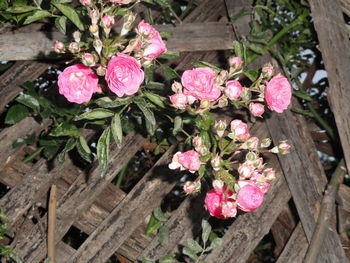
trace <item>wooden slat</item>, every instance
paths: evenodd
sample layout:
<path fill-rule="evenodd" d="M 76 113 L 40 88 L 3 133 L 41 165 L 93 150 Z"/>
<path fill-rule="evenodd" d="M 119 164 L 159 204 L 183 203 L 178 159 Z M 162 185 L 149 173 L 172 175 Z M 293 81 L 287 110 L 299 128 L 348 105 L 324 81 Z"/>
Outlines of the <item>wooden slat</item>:
<path fill-rule="evenodd" d="M 346 163 L 350 168 L 350 107 L 349 103 L 350 99 L 350 88 L 348 84 L 350 81 L 349 67 L 350 55 L 350 44 L 348 36 L 348 32 L 344 21 L 341 9 L 341 4 L 339 0 L 328 1 L 326 0 L 310 0 L 310 5 L 314 21 L 315 30 L 316 29 L 322 55 L 330 86 L 328 90 L 328 100 L 331 108 L 334 115 L 340 138 Z"/>
<path fill-rule="evenodd" d="M 57 225 L 56 242 L 59 242 L 64 235 L 69 229 L 79 215 L 87 209 L 107 186 L 114 177 L 137 151 L 146 140 L 140 135 L 130 134 L 124 138 L 123 144 L 121 148 L 117 148 L 117 146 L 113 144 L 110 154 L 110 164 L 107 172 L 104 178 L 100 176 L 97 164 L 95 164 L 90 174 L 81 174 L 78 177 L 59 201 L 57 207 Z M 46 233 L 42 234 L 37 224 L 30 232 L 26 233 L 26 239 L 18 240 L 13 246 L 14 250 L 22 256 L 26 262 L 37 262 L 41 260 L 45 257 L 46 249 Z M 46 215 L 41 219 L 41 224 L 45 227 L 47 226 Z"/>
<path fill-rule="evenodd" d="M 123 243 L 133 232 L 140 224 L 142 219 L 146 217 L 152 210 L 173 187 L 176 183 L 181 173 L 169 171 L 168 165 L 174 153 L 174 147 L 171 147 L 159 160 L 123 200 L 88 238 L 78 250 L 74 258 L 70 262 L 105 262 Z"/>

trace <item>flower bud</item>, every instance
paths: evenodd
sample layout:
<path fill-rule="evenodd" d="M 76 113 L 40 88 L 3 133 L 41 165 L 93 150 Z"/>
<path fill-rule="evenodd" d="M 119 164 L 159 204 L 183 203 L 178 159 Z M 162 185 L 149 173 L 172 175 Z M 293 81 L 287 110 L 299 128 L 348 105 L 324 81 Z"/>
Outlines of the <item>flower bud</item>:
<path fill-rule="evenodd" d="M 257 150 L 259 145 L 259 139 L 256 137 L 251 137 L 241 146 L 241 150 L 242 149 Z"/>
<path fill-rule="evenodd" d="M 252 174 L 254 171 L 254 167 L 246 163 L 244 163 L 240 165 L 238 169 L 239 175 L 243 177 L 244 178 L 250 178 Z"/>
<path fill-rule="evenodd" d="M 219 99 L 218 104 L 219 107 L 222 108 L 226 107 L 228 104 L 228 99 L 227 98 L 223 96 L 223 97 Z"/>
<path fill-rule="evenodd" d="M 215 172 L 216 171 L 220 170 L 220 169 L 222 166 L 223 162 L 222 158 L 218 155 L 216 156 L 213 158 L 212 157 L 211 164 L 211 165 Z"/>
<path fill-rule="evenodd" d="M 102 17 L 101 22 L 102 20 L 102 25 L 104 29 L 109 29 L 114 25 L 115 21 L 114 16 L 108 15 L 106 15 Z"/>
<path fill-rule="evenodd" d="M 138 39 L 133 39 L 131 40 L 130 40 L 128 45 L 123 52 L 124 53 L 131 53 L 132 51 L 140 49 L 142 46 L 142 42 Z"/>
<path fill-rule="evenodd" d="M 95 37 L 98 37 L 99 32 L 99 28 L 98 25 L 90 25 L 89 28 L 90 33 Z"/>
<path fill-rule="evenodd" d="M 73 34 L 74 41 L 79 43 L 81 39 L 81 32 L 79 31 L 75 31 Z"/>
<path fill-rule="evenodd" d="M 273 148 L 269 150 L 269 152 L 274 153 L 279 153 L 279 151 L 278 146 L 277 146 L 273 147 Z"/>
<path fill-rule="evenodd" d="M 229 99 L 234 100 L 235 100 L 241 97 L 243 88 L 239 81 L 235 80 L 232 80 L 227 82 L 225 87 L 224 89 L 224 93 Z"/>
<path fill-rule="evenodd" d="M 97 9 L 93 9 L 89 14 L 90 17 L 92 22 L 92 25 L 97 25 L 99 18 L 100 15 L 98 10 Z"/>
<path fill-rule="evenodd" d="M 230 67 L 234 70 L 238 69 L 242 67 L 243 63 L 242 59 L 239 57 L 230 57 L 228 62 L 229 62 Z"/>
<path fill-rule="evenodd" d="M 249 134 L 248 125 L 240 120 L 237 119 L 232 121 L 231 122 L 230 124 L 232 133 L 234 136 L 234 138 L 238 138 L 239 140 L 243 141 L 247 140 L 250 136 Z"/>
<path fill-rule="evenodd" d="M 260 157 L 258 158 L 254 161 L 250 163 L 252 166 L 258 169 L 259 169 L 263 168 L 264 164 L 263 162 L 263 158 Z"/>
<path fill-rule="evenodd" d="M 80 0 L 80 3 L 83 5 L 87 6 L 91 6 L 92 4 L 91 0 Z"/>
<path fill-rule="evenodd" d="M 266 138 L 262 140 L 260 144 L 261 149 L 262 148 L 266 148 L 270 146 L 271 144 L 271 139 L 270 138 Z"/>
<path fill-rule="evenodd" d="M 65 47 L 63 43 L 58 41 L 57 40 L 54 46 L 54 51 L 58 53 L 64 53 L 65 49 Z"/>
<path fill-rule="evenodd" d="M 86 53 L 81 57 L 83 58 L 81 58 L 84 65 L 92 67 L 95 66 L 95 57 L 90 53 Z"/>
<path fill-rule="evenodd" d="M 264 66 L 262 69 L 262 73 L 263 77 L 267 78 L 271 78 L 274 73 L 274 71 L 273 66 L 269 63 L 265 65 Z"/>
<path fill-rule="evenodd" d="M 101 40 L 99 39 L 94 39 L 93 44 L 94 47 L 97 53 L 100 55 L 102 50 L 103 44 Z"/>
<path fill-rule="evenodd" d="M 176 81 L 175 80 L 171 87 L 173 92 L 176 93 L 182 93 L 182 87 L 181 83 L 180 83 Z"/>
<path fill-rule="evenodd" d="M 136 16 L 136 15 L 131 12 L 128 12 L 124 17 L 124 22 L 121 32 L 121 36 L 123 36 L 127 34 L 132 28 L 132 25 L 135 20 Z"/>
<path fill-rule="evenodd" d="M 193 194 L 199 192 L 201 188 L 201 184 L 200 180 L 197 180 L 193 182 L 189 181 L 185 182 L 184 186 L 183 187 L 184 192 L 187 194 Z"/>
<path fill-rule="evenodd" d="M 286 142 L 288 141 L 280 141 L 279 146 L 278 144 L 279 153 L 281 154 L 285 154 L 289 153 L 290 145 Z"/>
<path fill-rule="evenodd" d="M 215 83 L 220 86 L 221 85 L 222 85 L 227 81 L 229 73 L 227 72 L 229 71 L 223 70 L 222 70 L 219 75 L 215 78 Z"/>
<path fill-rule="evenodd" d="M 258 157 L 258 155 L 254 152 L 248 152 L 246 156 L 246 160 L 250 162 L 251 162 L 255 161 Z"/>
<path fill-rule="evenodd" d="M 216 179 L 214 180 L 213 180 L 212 184 L 214 189 L 221 190 L 222 190 L 224 186 L 224 182 L 222 180 Z"/>
<path fill-rule="evenodd" d="M 251 93 L 249 89 L 250 88 L 243 88 L 241 97 L 242 97 L 243 100 L 247 100 L 251 99 Z"/>
<path fill-rule="evenodd" d="M 203 142 L 201 137 L 199 136 L 197 136 L 193 138 L 192 141 L 192 145 L 196 148 L 197 148 L 203 145 Z"/>
<path fill-rule="evenodd" d="M 220 121 L 215 121 L 214 127 L 216 131 L 216 132 L 220 138 L 223 136 L 225 131 L 227 127 L 227 124 L 225 120 L 218 120 Z"/>
<path fill-rule="evenodd" d="M 275 178 L 275 174 L 276 174 L 274 170 L 271 168 L 266 168 L 263 172 L 263 173 L 265 177 L 266 181 L 273 181 Z"/>
<path fill-rule="evenodd" d="M 249 105 L 249 109 L 252 115 L 257 117 L 261 117 L 261 116 L 264 112 L 264 105 L 263 105 L 259 103 L 250 103 Z"/>
<path fill-rule="evenodd" d="M 170 100 L 172 104 L 172 106 L 178 109 L 185 109 L 187 104 L 187 96 L 182 93 L 177 93 L 170 96 L 169 97 Z"/>
<path fill-rule="evenodd" d="M 99 66 L 96 71 L 97 75 L 102 76 L 104 76 L 106 72 L 106 68 L 102 66 Z"/>
<path fill-rule="evenodd" d="M 68 48 L 71 53 L 78 53 L 80 51 L 80 47 L 78 43 L 76 42 L 72 42 L 70 43 Z"/>

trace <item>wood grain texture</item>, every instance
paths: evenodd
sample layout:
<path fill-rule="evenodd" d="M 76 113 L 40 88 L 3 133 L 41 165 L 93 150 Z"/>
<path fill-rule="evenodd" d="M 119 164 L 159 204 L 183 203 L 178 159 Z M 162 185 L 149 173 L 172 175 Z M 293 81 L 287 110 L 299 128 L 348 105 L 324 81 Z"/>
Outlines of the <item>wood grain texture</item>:
<path fill-rule="evenodd" d="M 343 17 L 341 7 L 341 2 L 338 0 L 329 1 L 325 0 L 310 0 L 310 4 L 315 27 L 319 41 L 323 59 L 327 73 L 329 83 L 328 96 L 328 100 L 331 108 L 334 115 L 340 138 L 346 163 L 349 168 L 350 164 L 350 107 L 349 103 L 350 99 L 350 76 L 349 71 L 350 51 L 350 44 L 348 36 L 348 32 Z"/>

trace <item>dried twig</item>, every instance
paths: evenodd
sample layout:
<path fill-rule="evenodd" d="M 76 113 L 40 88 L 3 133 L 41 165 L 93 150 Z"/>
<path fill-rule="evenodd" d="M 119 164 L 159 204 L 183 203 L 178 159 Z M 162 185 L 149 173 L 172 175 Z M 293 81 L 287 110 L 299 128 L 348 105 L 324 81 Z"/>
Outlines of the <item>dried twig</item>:
<path fill-rule="evenodd" d="M 50 193 L 49 203 L 48 218 L 48 256 L 51 260 L 52 263 L 56 262 L 55 261 L 55 238 L 56 218 L 56 209 L 57 193 L 57 189 L 56 185 L 52 185 Z"/>
<path fill-rule="evenodd" d="M 329 223 L 332 217 L 332 212 L 334 209 L 335 204 L 335 200 L 337 192 L 346 172 L 345 164 L 343 158 L 339 163 L 335 171 L 332 175 L 330 183 L 328 185 L 321 204 L 321 209 L 318 218 L 316 226 L 311 240 L 308 250 L 304 259 L 304 263 L 316 263 L 318 256 L 329 226 Z"/>

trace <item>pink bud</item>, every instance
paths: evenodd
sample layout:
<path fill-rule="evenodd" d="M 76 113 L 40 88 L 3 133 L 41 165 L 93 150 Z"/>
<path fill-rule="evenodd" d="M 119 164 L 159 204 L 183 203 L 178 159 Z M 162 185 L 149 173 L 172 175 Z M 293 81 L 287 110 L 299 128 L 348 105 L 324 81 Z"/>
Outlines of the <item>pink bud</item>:
<path fill-rule="evenodd" d="M 259 145 L 259 139 L 256 137 L 250 137 L 241 147 L 241 149 L 244 149 L 257 150 Z"/>
<path fill-rule="evenodd" d="M 218 155 L 216 155 L 213 159 L 212 157 L 211 164 L 211 165 L 214 170 L 215 171 L 216 171 L 220 170 L 221 166 L 222 166 L 223 162 L 222 158 Z"/>
<path fill-rule="evenodd" d="M 99 11 L 97 9 L 93 9 L 89 14 L 90 17 L 92 22 L 92 25 L 97 25 L 98 20 L 100 16 Z"/>
<path fill-rule="evenodd" d="M 254 167 L 246 163 L 243 163 L 243 164 L 239 166 L 238 171 L 241 177 L 242 176 L 244 178 L 250 178 L 250 177 L 252 174 L 254 170 Z"/>
<path fill-rule="evenodd" d="M 235 80 L 231 80 L 226 83 L 226 87 L 224 88 L 224 92 L 227 97 L 232 100 L 235 100 L 241 97 L 242 92 L 243 88 L 239 81 Z"/>
<path fill-rule="evenodd" d="M 106 72 L 106 68 L 102 66 L 99 66 L 96 71 L 97 75 L 101 76 L 105 76 Z"/>
<path fill-rule="evenodd" d="M 242 121 L 237 119 L 238 120 L 235 120 L 231 121 L 231 131 L 235 134 L 233 135 L 239 139 L 239 140 L 244 141 L 248 139 L 250 135 L 249 136 L 249 132 L 247 124 L 243 122 Z"/>
<path fill-rule="evenodd" d="M 227 124 L 225 120 L 217 120 L 219 121 L 215 121 L 214 127 L 217 133 L 220 138 L 224 135 L 224 131 L 226 130 Z"/>
<path fill-rule="evenodd" d="M 182 87 L 181 83 L 174 81 L 175 82 L 171 85 L 173 86 L 171 87 L 173 92 L 176 93 L 182 93 L 182 91 L 183 87 Z"/>
<path fill-rule="evenodd" d="M 275 178 L 275 174 L 276 174 L 274 170 L 271 168 L 266 168 L 263 172 L 264 175 L 266 180 L 269 181 L 273 181 Z"/>
<path fill-rule="evenodd" d="M 249 105 L 249 109 L 252 115 L 258 117 L 260 117 L 264 112 L 264 105 L 259 103 L 252 103 Z"/>
<path fill-rule="evenodd" d="M 71 53 L 78 53 L 80 51 L 80 47 L 78 43 L 74 42 L 72 42 L 70 43 L 68 48 Z"/>
<path fill-rule="evenodd" d="M 114 16 L 106 15 L 102 18 L 102 24 L 104 28 L 111 28 L 114 24 L 115 23 Z"/>
<path fill-rule="evenodd" d="M 258 187 L 250 184 L 248 184 L 240 188 L 240 189 L 237 195 L 237 204 L 239 209 L 246 212 L 250 212 L 261 206 L 263 202 L 264 198 L 264 194 L 262 190 Z"/>
<path fill-rule="evenodd" d="M 265 65 L 264 66 L 262 69 L 262 73 L 265 78 L 271 78 L 274 72 L 273 66 L 270 63 Z"/>
<path fill-rule="evenodd" d="M 290 145 L 286 142 L 288 141 L 280 141 L 279 146 L 278 144 L 279 153 L 284 154 L 285 154 L 289 153 Z"/>
<path fill-rule="evenodd" d="M 187 104 L 187 96 L 182 93 L 179 93 L 169 96 L 170 101 L 172 102 L 172 106 L 179 109 L 185 109 Z"/>
<path fill-rule="evenodd" d="M 91 6 L 92 3 L 91 0 L 80 0 L 80 3 L 87 6 Z"/>
<path fill-rule="evenodd" d="M 243 63 L 242 59 L 239 57 L 233 57 L 229 58 L 229 63 L 230 67 L 235 68 L 233 69 L 237 69 L 241 67 L 242 67 Z"/>
<path fill-rule="evenodd" d="M 217 180 L 213 180 L 212 184 L 214 189 L 222 190 L 224 186 L 224 182 L 221 180 L 215 179 Z"/>
<path fill-rule="evenodd" d="M 197 136 L 192 139 L 192 143 L 195 148 L 202 146 L 203 144 L 202 140 L 200 136 Z"/>
<path fill-rule="evenodd" d="M 197 180 L 193 182 L 189 181 L 188 181 L 184 184 L 183 189 L 186 194 L 193 194 L 199 192 L 201 188 L 201 184 L 200 180 Z"/>
<path fill-rule="evenodd" d="M 85 53 L 82 57 L 82 61 L 84 65 L 92 67 L 95 66 L 95 57 L 90 53 Z"/>
<path fill-rule="evenodd" d="M 54 51 L 58 53 L 64 53 L 65 49 L 65 47 L 63 43 L 58 41 L 57 40 L 54 46 Z"/>

